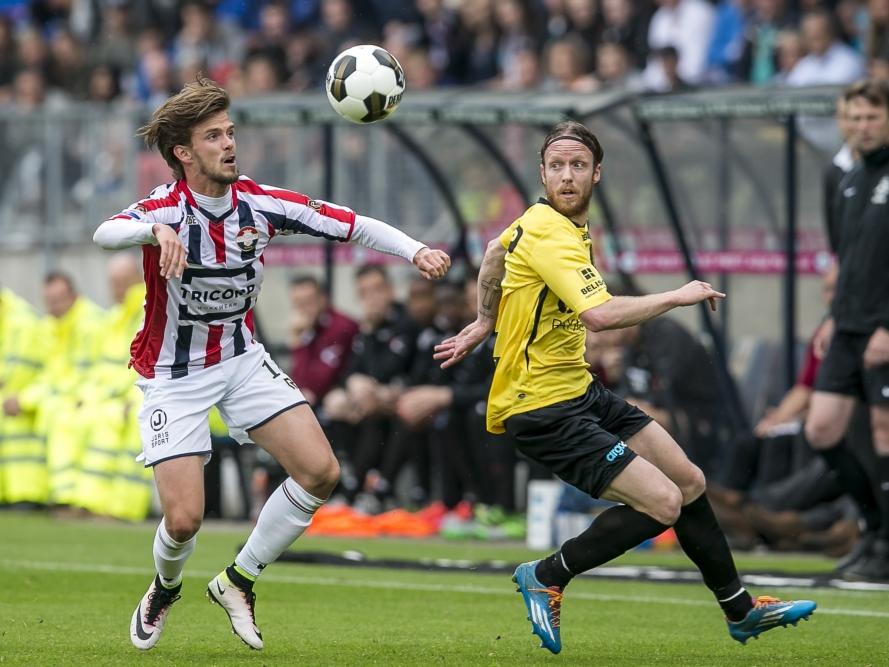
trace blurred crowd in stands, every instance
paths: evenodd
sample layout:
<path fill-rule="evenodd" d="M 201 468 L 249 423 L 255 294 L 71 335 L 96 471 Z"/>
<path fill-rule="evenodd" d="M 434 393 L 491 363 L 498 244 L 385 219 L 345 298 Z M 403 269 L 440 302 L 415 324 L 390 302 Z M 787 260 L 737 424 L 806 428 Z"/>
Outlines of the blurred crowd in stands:
<path fill-rule="evenodd" d="M 608 86 L 661 92 L 735 83 L 795 86 L 848 83 L 867 74 L 889 78 L 889 0 L 183 0 L 0 0 L 0 100 L 24 109 L 71 100 L 144 103 L 152 108 L 202 71 L 239 96 L 284 91 L 320 90 L 330 61 L 340 50 L 359 43 L 377 43 L 394 53 L 405 69 L 410 91 L 443 86 L 463 86 L 498 90 L 591 91 Z"/>

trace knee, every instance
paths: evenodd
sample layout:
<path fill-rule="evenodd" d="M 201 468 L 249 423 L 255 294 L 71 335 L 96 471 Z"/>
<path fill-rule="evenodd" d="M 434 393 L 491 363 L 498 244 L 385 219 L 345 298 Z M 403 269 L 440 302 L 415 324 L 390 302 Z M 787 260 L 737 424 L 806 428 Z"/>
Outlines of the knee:
<path fill-rule="evenodd" d="M 193 514 L 186 511 L 176 511 L 165 514 L 164 518 L 166 531 L 171 538 L 177 542 L 185 542 L 196 535 L 201 526 L 202 518 L 199 514 Z"/>
<path fill-rule="evenodd" d="M 653 494 L 647 507 L 644 511 L 655 520 L 665 525 L 672 526 L 678 519 L 680 515 L 683 502 L 683 495 L 678 486 L 672 483 L 664 485 Z"/>
<path fill-rule="evenodd" d="M 700 468 L 690 463 L 689 468 L 684 476 L 684 481 L 680 488 L 682 496 L 682 504 L 685 505 L 695 500 L 704 493 L 706 486 L 706 480 L 704 474 Z"/>
<path fill-rule="evenodd" d="M 842 433 L 837 431 L 835 425 L 823 419 L 816 415 L 810 415 L 806 422 L 804 432 L 807 441 L 812 448 L 818 450 L 830 449 L 838 443 L 842 437 Z"/>
<path fill-rule="evenodd" d="M 324 499 L 328 498 L 331 493 L 339 482 L 341 469 L 336 457 L 331 453 L 325 462 L 318 466 L 307 475 L 300 475 L 304 479 L 294 478 L 308 491 L 313 495 L 319 498 Z"/>

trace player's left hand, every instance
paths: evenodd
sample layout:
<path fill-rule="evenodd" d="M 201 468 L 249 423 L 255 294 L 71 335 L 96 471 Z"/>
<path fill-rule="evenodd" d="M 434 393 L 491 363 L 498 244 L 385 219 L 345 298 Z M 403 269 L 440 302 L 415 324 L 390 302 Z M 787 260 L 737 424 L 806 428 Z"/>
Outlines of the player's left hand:
<path fill-rule="evenodd" d="M 424 247 L 417 252 L 412 261 L 424 278 L 431 280 L 443 277 L 447 272 L 451 264 L 450 257 L 442 251 Z"/>
<path fill-rule="evenodd" d="M 875 331 L 870 338 L 863 356 L 863 360 L 865 368 L 871 368 L 889 363 L 889 330 L 880 326 Z"/>

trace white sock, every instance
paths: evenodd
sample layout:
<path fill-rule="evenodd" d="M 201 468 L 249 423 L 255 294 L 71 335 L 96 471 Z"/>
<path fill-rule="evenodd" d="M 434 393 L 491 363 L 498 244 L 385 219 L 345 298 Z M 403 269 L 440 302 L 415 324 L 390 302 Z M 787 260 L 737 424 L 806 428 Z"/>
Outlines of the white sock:
<path fill-rule="evenodd" d="M 153 554 L 156 568 L 164 586 L 168 588 L 173 588 L 181 582 L 185 562 L 193 551 L 196 543 L 196 535 L 184 542 L 177 542 L 168 534 L 162 518 L 156 533 L 153 546 Z"/>
<path fill-rule="evenodd" d="M 277 559 L 305 530 L 310 525 L 314 513 L 325 501 L 310 494 L 291 478 L 287 478 L 271 495 L 261 511 L 256 524 L 245 545 L 235 559 L 236 565 L 256 578 L 266 566 Z"/>

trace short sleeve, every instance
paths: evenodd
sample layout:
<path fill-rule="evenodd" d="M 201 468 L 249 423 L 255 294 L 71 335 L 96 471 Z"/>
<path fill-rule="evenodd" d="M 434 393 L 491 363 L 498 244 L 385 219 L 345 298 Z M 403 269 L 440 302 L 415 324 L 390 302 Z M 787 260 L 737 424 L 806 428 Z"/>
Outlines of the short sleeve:
<path fill-rule="evenodd" d="M 539 240 L 529 249 L 527 261 L 530 266 L 559 298 L 564 303 L 578 314 L 612 299 L 604 280 L 593 265 L 583 246 L 578 243 L 576 238 L 568 234 L 549 234 Z"/>
<path fill-rule="evenodd" d="M 504 248 L 508 248 L 512 242 L 516 233 L 522 233 L 517 231 L 521 219 L 517 219 L 504 230 L 499 236 L 499 242 Z"/>

